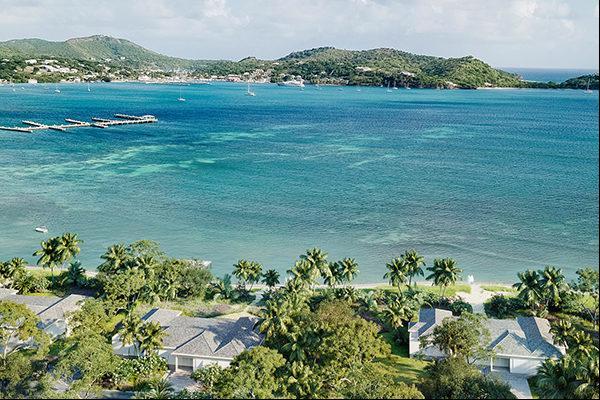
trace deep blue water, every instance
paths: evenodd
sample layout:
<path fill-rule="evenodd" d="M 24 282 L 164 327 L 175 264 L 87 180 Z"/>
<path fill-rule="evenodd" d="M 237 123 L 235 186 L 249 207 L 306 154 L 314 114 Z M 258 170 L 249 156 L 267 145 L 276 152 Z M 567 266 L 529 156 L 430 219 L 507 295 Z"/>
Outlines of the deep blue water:
<path fill-rule="evenodd" d="M 551 264 L 562 267 L 572 276 L 577 267 L 598 265 L 598 93 L 568 90 L 482 90 L 472 91 L 396 90 L 390 93 L 380 88 L 307 88 L 303 90 L 266 85 L 255 85 L 256 97 L 244 96 L 245 86 L 233 84 L 194 85 L 181 88 L 187 101 L 178 103 L 179 87 L 166 85 L 120 84 L 95 84 L 88 93 L 84 85 L 60 85 L 60 95 L 49 85 L 0 87 L 0 125 L 18 124 L 25 119 L 52 123 L 67 117 L 86 120 L 93 116 L 108 117 L 115 113 L 154 114 L 161 120 L 156 124 L 102 129 L 82 128 L 66 132 L 46 131 L 31 134 L 0 131 L 0 260 L 19 255 L 33 261 L 31 255 L 44 236 L 33 231 L 34 226 L 46 224 L 53 235 L 72 230 L 85 240 L 80 257 L 88 268 L 95 268 L 104 249 L 111 244 L 146 238 L 156 240 L 173 256 L 212 259 L 216 274 L 227 272 L 238 258 L 254 259 L 284 272 L 307 247 L 320 246 L 334 259 L 351 256 L 359 261 L 362 282 L 381 281 L 387 260 L 412 247 L 422 252 L 430 265 L 434 257 L 452 257 L 478 280 L 513 281 L 517 271 Z"/>
<path fill-rule="evenodd" d="M 558 83 L 566 81 L 568 79 L 591 74 L 598 73 L 598 69 L 562 69 L 540 68 L 529 68 L 507 67 L 502 69 L 508 72 L 516 73 L 523 77 L 523 79 L 531 81 L 547 82 L 552 81 Z"/>

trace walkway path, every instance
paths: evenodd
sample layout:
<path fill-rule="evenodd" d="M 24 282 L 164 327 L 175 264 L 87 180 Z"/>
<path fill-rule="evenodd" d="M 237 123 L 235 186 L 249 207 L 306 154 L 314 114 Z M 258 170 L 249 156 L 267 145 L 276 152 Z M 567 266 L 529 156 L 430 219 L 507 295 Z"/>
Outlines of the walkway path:
<path fill-rule="evenodd" d="M 483 304 L 489 299 L 494 296 L 501 293 L 497 292 L 493 292 L 482 289 L 481 285 L 473 283 L 471 286 L 471 293 L 458 292 L 459 296 L 463 298 L 467 302 L 472 305 L 474 313 L 484 313 L 484 308 Z"/>

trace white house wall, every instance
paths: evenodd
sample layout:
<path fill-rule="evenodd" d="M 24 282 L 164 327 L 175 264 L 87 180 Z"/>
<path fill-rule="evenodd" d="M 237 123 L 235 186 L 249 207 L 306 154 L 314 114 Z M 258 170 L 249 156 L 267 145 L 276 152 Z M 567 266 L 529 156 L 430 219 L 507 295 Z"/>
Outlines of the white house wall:
<path fill-rule="evenodd" d="M 537 359 L 531 359 L 523 358 L 511 357 L 510 362 L 510 372 L 512 373 L 530 375 L 534 375 L 537 373 L 537 369 L 541 364 L 542 361 Z"/>

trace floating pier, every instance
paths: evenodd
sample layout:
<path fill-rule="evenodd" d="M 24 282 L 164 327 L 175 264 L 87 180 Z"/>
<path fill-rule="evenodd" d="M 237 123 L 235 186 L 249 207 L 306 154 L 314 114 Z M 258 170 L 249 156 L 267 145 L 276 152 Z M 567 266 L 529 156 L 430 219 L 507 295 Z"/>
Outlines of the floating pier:
<path fill-rule="evenodd" d="M 104 128 L 112 126 L 135 124 L 152 123 L 158 122 L 158 119 L 152 115 L 146 115 L 140 116 L 121 114 L 115 114 L 114 117 L 118 119 L 110 119 L 94 117 L 90 119 L 94 122 L 86 122 L 70 118 L 65 118 L 65 122 L 69 124 L 59 124 L 49 125 L 27 120 L 21 121 L 27 127 L 16 127 L 0 126 L 0 130 L 13 131 L 31 133 L 38 130 L 48 130 L 65 131 L 71 128 L 89 127 Z"/>

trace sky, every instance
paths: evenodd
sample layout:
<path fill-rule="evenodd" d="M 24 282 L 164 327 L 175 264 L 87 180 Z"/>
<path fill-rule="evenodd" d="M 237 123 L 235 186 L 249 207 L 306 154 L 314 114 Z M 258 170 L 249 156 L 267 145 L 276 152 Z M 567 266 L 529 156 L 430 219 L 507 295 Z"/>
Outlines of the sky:
<path fill-rule="evenodd" d="M 269 59 L 279 58 L 293 51 L 323 46 L 353 49 L 391 47 L 415 53 L 449 57 L 472 55 L 498 67 L 598 68 L 599 48 L 599 0 L 118 0 L 0 0 L 0 41 L 32 37 L 61 41 L 69 38 L 101 34 L 128 39 L 150 49 L 167 55 L 195 59 L 240 59 L 247 56 Z"/>

